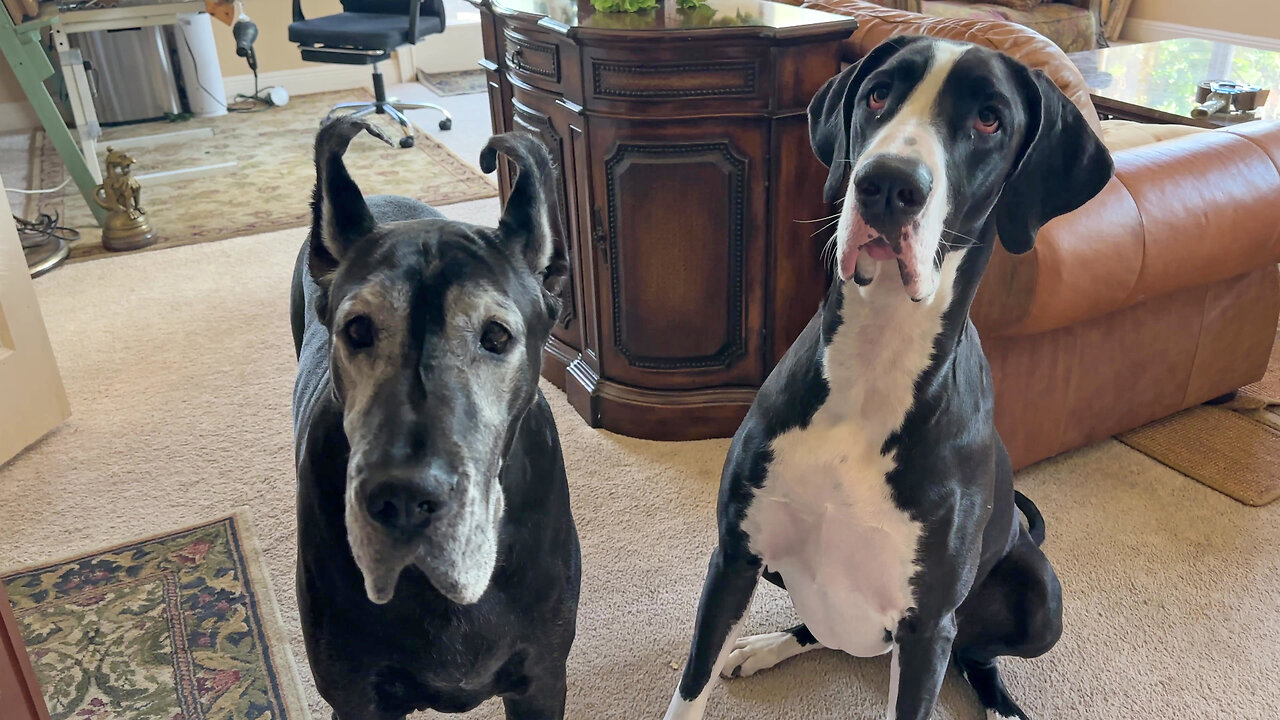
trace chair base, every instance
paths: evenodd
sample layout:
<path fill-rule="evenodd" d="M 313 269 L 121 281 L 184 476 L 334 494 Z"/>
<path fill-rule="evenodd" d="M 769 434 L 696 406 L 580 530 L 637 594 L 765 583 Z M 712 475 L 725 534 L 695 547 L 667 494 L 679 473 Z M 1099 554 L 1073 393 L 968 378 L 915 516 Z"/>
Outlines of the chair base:
<path fill-rule="evenodd" d="M 399 142 L 401 148 L 413 147 L 415 142 L 412 124 L 403 113 L 406 111 L 427 109 L 439 111 L 444 117 L 437 123 L 440 130 L 447 131 L 452 128 L 452 116 L 443 106 L 430 103 L 412 103 L 400 102 L 386 96 L 384 80 L 377 62 L 373 66 L 373 80 L 375 99 L 371 102 L 354 102 L 342 103 L 333 107 L 321 122 L 322 126 L 336 115 L 343 114 L 353 117 L 361 117 L 372 114 L 386 115 L 397 121 L 404 135 Z"/>
<path fill-rule="evenodd" d="M 388 100 L 387 101 L 357 102 L 344 103 L 334 106 L 321 123 L 326 123 L 335 116 L 344 114 L 353 117 L 362 117 L 373 114 L 386 115 L 397 122 L 404 134 L 399 143 L 402 148 L 412 147 L 414 143 L 414 133 L 412 124 L 403 113 L 407 111 L 427 109 L 439 111 L 443 116 L 437 125 L 441 131 L 449 131 L 452 126 L 452 116 L 443 106 L 429 103 L 407 103 Z"/>

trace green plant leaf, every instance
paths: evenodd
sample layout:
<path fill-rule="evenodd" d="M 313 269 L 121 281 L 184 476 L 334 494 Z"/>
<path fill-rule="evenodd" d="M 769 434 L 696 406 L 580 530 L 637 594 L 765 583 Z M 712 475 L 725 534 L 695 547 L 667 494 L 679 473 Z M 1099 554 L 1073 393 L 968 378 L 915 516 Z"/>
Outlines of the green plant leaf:
<path fill-rule="evenodd" d="M 654 8 L 658 5 L 657 0 L 590 0 L 594 8 L 601 12 L 637 12 Z"/>

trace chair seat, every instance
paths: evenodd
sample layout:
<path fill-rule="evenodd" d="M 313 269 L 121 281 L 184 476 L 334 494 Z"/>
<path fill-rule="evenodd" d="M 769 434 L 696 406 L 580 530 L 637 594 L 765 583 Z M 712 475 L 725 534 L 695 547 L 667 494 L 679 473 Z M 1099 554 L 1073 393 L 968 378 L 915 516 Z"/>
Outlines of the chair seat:
<path fill-rule="evenodd" d="M 417 38 L 408 37 L 409 19 L 406 15 L 389 15 L 345 12 L 292 23 L 289 27 L 289 40 L 300 45 L 321 45 L 372 50 L 394 50 L 402 45 L 411 44 L 428 35 L 441 32 L 440 18 L 432 16 L 419 16 Z"/>

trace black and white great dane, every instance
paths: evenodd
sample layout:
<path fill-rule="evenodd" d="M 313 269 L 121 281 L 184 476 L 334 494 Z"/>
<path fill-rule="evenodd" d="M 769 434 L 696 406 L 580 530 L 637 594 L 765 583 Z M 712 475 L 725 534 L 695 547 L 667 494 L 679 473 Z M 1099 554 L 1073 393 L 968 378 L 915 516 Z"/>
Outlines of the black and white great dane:
<path fill-rule="evenodd" d="M 1061 634 L 1061 587 L 1042 550 L 1043 521 L 1032 503 L 1013 490 L 1010 459 L 994 426 L 992 377 L 968 311 L 997 238 L 1013 253 L 1029 251 L 1042 224 L 1077 208 L 1098 193 L 1113 174 L 1109 154 L 1079 112 L 1045 76 L 986 48 L 919 37 L 896 37 L 826 83 L 808 107 L 812 148 L 830 170 L 825 189 L 828 202 L 842 201 L 835 238 L 838 275 L 818 312 L 764 384 L 733 441 L 724 466 L 718 504 L 719 543 L 710 560 L 687 664 L 666 720 L 701 719 L 715 675 L 748 676 L 801 653 L 825 646 L 863 657 L 892 653 L 887 718 L 921 720 L 931 716 L 949 661 L 954 660 L 991 718 L 1027 718 L 1007 693 L 997 671 L 997 656 L 1036 657 L 1050 650 Z M 786 589 L 803 624 L 782 632 L 738 638 L 760 576 Z"/>
<path fill-rule="evenodd" d="M 344 117 L 328 124 L 317 134 L 313 226 L 295 267 L 292 304 L 293 331 L 299 364 L 294 398 L 298 532 L 297 590 L 304 640 L 317 686 L 339 720 L 398 720 L 417 709 L 463 712 L 499 695 L 511 720 L 560 720 L 566 699 L 566 659 L 574 639 L 580 577 L 580 555 L 559 439 L 550 408 L 538 388 L 542 352 L 559 310 L 558 291 L 568 267 L 555 210 L 556 173 L 546 148 L 530 134 L 513 133 L 492 137 L 481 154 L 481 168 L 493 172 L 500 152 L 519 170 L 497 229 L 446 220 L 438 211 L 409 197 L 363 196 L 342 162 L 348 144 L 363 131 L 388 141 L 374 125 Z"/>

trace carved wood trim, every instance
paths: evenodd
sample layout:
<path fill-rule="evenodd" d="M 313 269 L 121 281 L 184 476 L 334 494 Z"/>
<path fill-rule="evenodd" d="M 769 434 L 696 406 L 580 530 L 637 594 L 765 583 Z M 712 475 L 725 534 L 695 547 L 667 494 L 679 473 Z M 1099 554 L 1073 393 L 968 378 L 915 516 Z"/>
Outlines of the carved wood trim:
<path fill-rule="evenodd" d="M 600 61 L 592 61 L 593 91 L 597 96 L 636 99 L 666 99 L 753 95 L 757 92 L 757 71 L 755 61 L 740 61 L 646 65 Z"/>
<path fill-rule="evenodd" d="M 608 237 L 611 305 L 614 347 L 633 367 L 658 370 L 668 370 L 725 367 L 745 355 L 746 347 L 743 325 L 743 303 L 745 275 L 747 167 L 748 159 L 734 151 L 729 141 L 681 144 L 619 142 L 605 161 L 606 197 L 609 233 Z M 616 185 L 619 167 L 637 157 L 654 159 L 680 157 L 683 163 L 706 160 L 724 168 L 731 188 L 729 252 L 728 312 L 726 318 L 726 343 L 713 354 L 676 360 L 643 356 L 632 351 L 627 345 L 622 326 L 620 286 L 620 257 L 618 249 L 619 219 L 618 193 Z"/>

